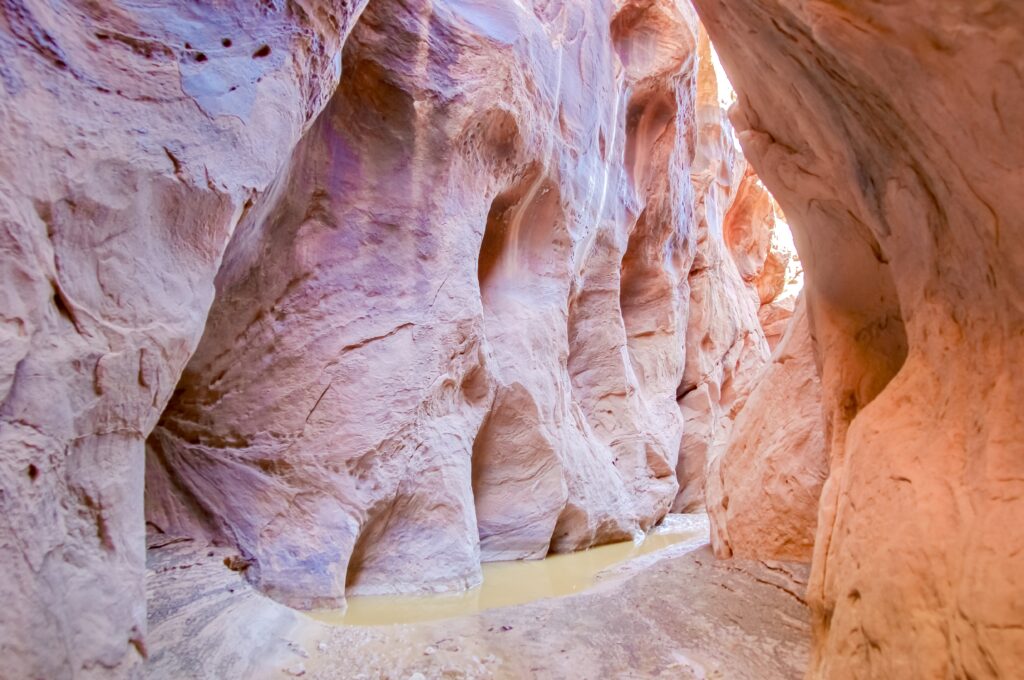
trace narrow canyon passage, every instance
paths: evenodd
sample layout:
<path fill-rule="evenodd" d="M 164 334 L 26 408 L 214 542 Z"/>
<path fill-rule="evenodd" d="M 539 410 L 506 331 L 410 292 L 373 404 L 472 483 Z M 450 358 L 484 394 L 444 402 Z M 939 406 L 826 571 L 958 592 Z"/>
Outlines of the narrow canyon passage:
<path fill-rule="evenodd" d="M 798 678 L 1011 678 L 1024 666 L 1024 361 L 1024 7 L 1011 0 L 863 3 L 793 0 L 281 0 L 259 2 L 19 0 L 0 4 L 0 437 L 0 646 L 9 678 Z"/>

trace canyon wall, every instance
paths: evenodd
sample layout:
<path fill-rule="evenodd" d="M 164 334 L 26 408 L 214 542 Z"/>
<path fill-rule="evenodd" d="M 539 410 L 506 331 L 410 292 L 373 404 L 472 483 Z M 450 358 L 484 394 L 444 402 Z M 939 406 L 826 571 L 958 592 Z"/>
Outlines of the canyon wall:
<path fill-rule="evenodd" d="M 691 8 L 674 2 L 516 4 L 382 0 L 367 7 L 344 49 L 341 85 L 274 185 L 247 213 L 227 250 L 206 332 L 148 446 L 146 516 L 155 529 L 236 545 L 248 562 L 248 578 L 278 600 L 300 607 L 340 606 L 346 593 L 458 590 L 479 584 L 481 560 L 532 558 L 630 537 L 663 517 L 677 493 L 676 467 L 683 422 L 675 397 L 683 376 L 689 273 L 694 255 L 692 184 L 698 25 Z"/>
<path fill-rule="evenodd" d="M 763 369 L 730 430 L 726 445 L 718 450 L 709 462 L 707 473 L 707 505 L 712 527 L 712 545 L 718 557 L 737 557 L 806 562 L 811 561 L 821 488 L 828 471 L 820 386 L 804 300 L 799 298 L 784 337 L 774 351 L 769 364 Z"/>
<path fill-rule="evenodd" d="M 688 276 L 690 304 L 685 343 L 686 360 L 678 397 L 685 424 L 677 469 L 680 489 L 672 510 L 690 513 L 704 508 L 707 461 L 720 453 L 728 439 L 732 424 L 767 360 L 769 353 L 759 311 L 780 296 L 786 282 L 785 271 L 790 256 L 773 237 L 776 226 L 774 201 L 756 177 L 739 148 L 732 126 L 726 118 L 725 108 L 734 95 L 730 84 L 718 75 L 707 32 L 700 29 L 694 162 L 690 174 L 694 189 L 696 254 Z"/>
<path fill-rule="evenodd" d="M 615 8 L 548 4 L 533 11 L 395 0 L 368 7 L 346 46 L 341 86 L 272 189 L 239 227 L 225 257 L 207 330 L 149 444 L 146 516 L 153 528 L 238 546 L 248 563 L 247 576 L 267 593 L 299 607 L 341 606 L 346 594 L 459 590 L 478 584 L 480 561 L 532 558 L 631 537 L 675 508 L 702 508 L 707 449 L 721 440 L 769 352 L 756 312 L 778 293 L 770 261 L 773 203 L 744 160 L 722 108 L 709 41 L 689 8 L 673 2 L 631 2 Z"/>
<path fill-rule="evenodd" d="M 130 673 L 145 654 L 143 475 L 144 445 L 199 338 L 214 294 L 213 278 L 235 224 L 267 186 L 336 85 L 340 66 L 335 57 L 361 4 L 341 0 L 288 5 L 244 2 L 176 3 L 6 2 L 0 6 L 0 341 L 0 595 L 0 641 L 6 678 L 106 677 Z"/>
<path fill-rule="evenodd" d="M 809 593 L 816 628 L 811 677 L 1012 677 L 1024 664 L 1024 419 L 1018 400 L 1024 389 L 1024 247 L 1024 193 L 1024 7 L 1010 0 L 842 4 L 785 0 L 695 0 L 740 98 L 731 116 L 749 160 L 780 203 L 791 224 L 807 277 L 805 292 L 821 375 L 830 471 L 821 496 Z"/>
<path fill-rule="evenodd" d="M 265 592 L 295 607 L 339 606 L 347 593 L 464 589 L 480 582 L 480 561 L 536 557 L 635 536 L 675 507 L 701 507 L 707 450 L 721 442 L 769 352 L 757 315 L 777 289 L 770 230 L 773 205 L 740 153 L 723 112 L 708 39 L 689 5 L 671 0 L 505 3 L 411 0 L 352 1 L 104 3 L 4 2 L 0 8 L 0 202 L 3 254 L 0 264 L 0 551 L 4 672 L 19 677 L 103 677 L 135 674 L 145 654 L 144 534 L 206 540 L 240 550 L 232 564 Z"/>

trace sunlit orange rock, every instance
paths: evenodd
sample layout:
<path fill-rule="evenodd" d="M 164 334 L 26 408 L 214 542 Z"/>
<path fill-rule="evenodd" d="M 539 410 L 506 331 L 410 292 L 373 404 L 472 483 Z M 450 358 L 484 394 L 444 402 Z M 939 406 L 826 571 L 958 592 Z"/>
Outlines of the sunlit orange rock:
<path fill-rule="evenodd" d="M 1024 175 L 1024 87 L 1024 6 L 1012 1 L 976 2 L 826 3 L 791 0 L 695 0 L 740 98 L 731 116 L 747 156 L 791 223 L 807 277 L 805 294 L 821 372 L 830 472 L 822 493 L 809 596 L 815 619 L 815 648 L 809 677 L 975 678 L 1013 677 L 1024 665 L 1024 416 L 1018 400 L 1024 389 L 1024 260 L 1021 179 Z"/>
<path fill-rule="evenodd" d="M 801 298 L 785 334 L 732 425 L 727 442 L 708 463 L 707 506 L 712 526 L 712 544 L 718 557 L 740 556 L 750 558 L 807 562 L 811 560 L 821 487 L 828 470 L 820 389 L 805 306 Z"/>

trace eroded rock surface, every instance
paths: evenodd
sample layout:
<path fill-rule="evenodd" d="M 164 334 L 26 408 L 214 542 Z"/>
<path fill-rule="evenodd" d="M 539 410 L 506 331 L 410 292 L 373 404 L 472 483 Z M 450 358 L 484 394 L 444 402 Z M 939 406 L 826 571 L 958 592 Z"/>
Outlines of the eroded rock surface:
<path fill-rule="evenodd" d="M 282 3 L 5 2 L 0 7 L 0 323 L 0 618 L 3 672 L 6 677 L 87 678 L 129 673 L 145 653 L 143 445 L 199 339 L 214 292 L 213 279 L 235 223 L 275 176 L 302 133 L 333 90 L 339 76 L 338 50 L 362 3 L 337 0 L 284 7 Z"/>
<path fill-rule="evenodd" d="M 581 678 L 592 680 L 623 677 L 726 678 L 741 680 L 788 680 L 799 677 L 808 662 L 809 616 L 804 599 L 807 565 L 773 561 L 715 559 L 708 546 L 676 545 L 627 564 L 617 573 L 608 573 L 598 587 L 580 594 L 486 611 L 458 618 L 402 625 L 329 627 L 266 599 L 236 573 L 224 568 L 225 549 L 208 550 L 191 542 L 176 542 L 150 551 L 149 568 L 165 578 L 156 579 L 153 659 L 147 669 L 153 680 L 186 676 L 204 679 L 240 675 L 249 678 L 429 678 Z"/>
<path fill-rule="evenodd" d="M 716 101 L 699 102 L 711 52 L 690 7 L 669 0 L 592 3 L 490 4 L 386 0 L 374 4 L 345 43 L 364 2 L 320 2 L 244 4 L 8 3 L 0 13 L 3 155 L 0 161 L 4 291 L 0 322 L 4 593 L 3 643 L 12 674 L 54 677 L 129 673 L 146 651 L 143 585 L 143 478 L 147 519 L 155 532 L 237 547 L 248 578 L 282 601 L 303 607 L 340 604 L 346 592 L 462 589 L 478 582 L 480 560 L 530 558 L 628 537 L 656 522 L 675 500 L 683 417 L 676 402 L 686 370 L 717 390 L 715 409 L 742 356 L 764 354 L 748 284 L 727 249 L 721 223 L 745 168 Z M 733 288 L 720 312 L 744 318 L 717 331 L 706 309 L 690 315 L 691 298 L 717 305 L 717 294 L 693 267 L 697 250 Z M 687 324 L 708 324 L 709 359 L 689 357 Z M 760 234 L 731 251 L 761 257 Z"/>
<path fill-rule="evenodd" d="M 808 614 L 804 600 L 806 565 L 758 560 L 717 560 L 707 547 L 687 552 L 666 549 L 658 560 L 632 576 L 578 596 L 541 601 L 519 607 L 491 610 L 471 617 L 416 625 L 373 628 L 335 628 L 322 637 L 310 631 L 310 658 L 303 662 L 311 678 L 326 680 L 373 675 L 379 667 L 393 668 L 399 676 L 490 678 L 517 678 L 602 680 L 606 678 L 728 678 L 732 680 L 787 680 L 800 677 L 808 661 Z M 665 604 L 669 591 L 679 598 L 672 607 Z"/>
<path fill-rule="evenodd" d="M 1015 2 L 818 3 L 795 0 L 695 0 L 740 98 L 732 117 L 748 158 L 780 203 L 792 227 L 807 277 L 807 304 L 821 369 L 830 469 L 822 494 L 810 588 L 816 638 L 810 677 L 1012 677 L 1024 664 L 1024 419 L 1018 397 L 1024 390 L 1024 258 L 1021 184 L 1024 179 L 1024 7 Z"/>
<path fill-rule="evenodd" d="M 369 5 L 345 47 L 341 85 L 268 194 L 249 210 L 226 253 L 207 330 L 150 442 L 147 466 L 147 519 L 158 528 L 239 546 L 254 584 L 284 602 L 302 607 L 338 605 L 348 593 L 463 589 L 480 581 L 480 560 L 530 558 L 628 537 L 658 521 L 674 500 L 682 418 L 674 397 L 682 379 L 690 268 L 694 245 L 690 169 L 693 153 L 698 26 L 691 8 L 675 2 L 488 4 L 384 0 Z"/>
<path fill-rule="evenodd" d="M 265 597 L 246 582 L 241 573 L 244 562 L 234 548 L 209 546 L 192 538 L 150 534 L 147 543 L 147 595 L 150 642 L 144 677 L 155 679 L 190 678 L 197 680 L 213 680 L 223 678 L 253 678 L 268 675 L 271 669 L 292 668 L 301 661 L 300 645 L 311 622 L 298 612 Z"/>
<path fill-rule="evenodd" d="M 712 542 L 716 555 L 723 558 L 734 556 L 809 562 L 812 554 L 821 488 L 828 471 L 820 382 L 817 372 L 805 305 L 802 298 L 798 302 L 785 337 L 776 349 L 732 426 L 726 446 L 708 463 L 707 506 L 712 522 Z"/>
<path fill-rule="evenodd" d="M 722 106 L 731 90 L 728 83 L 718 80 L 707 35 L 702 31 L 699 44 L 701 56 L 698 73 L 696 151 L 691 177 L 694 189 L 696 241 L 696 255 L 688 276 L 690 303 L 685 343 L 686 361 L 678 401 L 685 423 L 677 468 L 680 490 L 673 506 L 674 511 L 691 512 L 704 507 L 706 464 L 713 452 L 725 444 L 733 419 L 770 353 L 757 315 L 761 300 L 756 283 L 762 275 L 769 252 L 774 221 L 771 198 L 748 168 Z"/>

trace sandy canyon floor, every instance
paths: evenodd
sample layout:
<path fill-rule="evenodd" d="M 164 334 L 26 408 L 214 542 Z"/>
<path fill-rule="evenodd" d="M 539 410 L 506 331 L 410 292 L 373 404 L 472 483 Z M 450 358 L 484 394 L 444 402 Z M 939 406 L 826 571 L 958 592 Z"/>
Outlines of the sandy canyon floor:
<path fill-rule="evenodd" d="M 232 550 L 199 546 L 192 540 L 155 536 L 150 538 L 148 585 L 150 627 L 147 676 L 157 678 L 284 677 L 419 680 L 440 678 L 707 678 L 764 680 L 801 677 L 807 663 L 809 630 L 805 601 L 806 567 L 790 563 L 714 559 L 707 544 L 707 525 L 705 516 L 682 516 L 671 531 L 647 538 L 646 549 L 618 545 L 572 556 L 558 556 L 515 572 L 501 564 L 484 577 L 503 586 L 453 600 L 455 612 L 526 599 L 537 593 L 585 591 L 451 617 L 390 625 L 337 625 L 327 622 L 352 620 L 355 611 L 360 621 L 383 620 L 405 620 L 445 615 L 445 601 L 431 598 L 420 615 L 410 614 L 409 598 L 352 600 L 347 618 L 321 613 L 311 617 L 282 606 L 257 593 L 236 570 L 240 565 Z M 515 588 L 516 573 L 523 582 Z"/>

